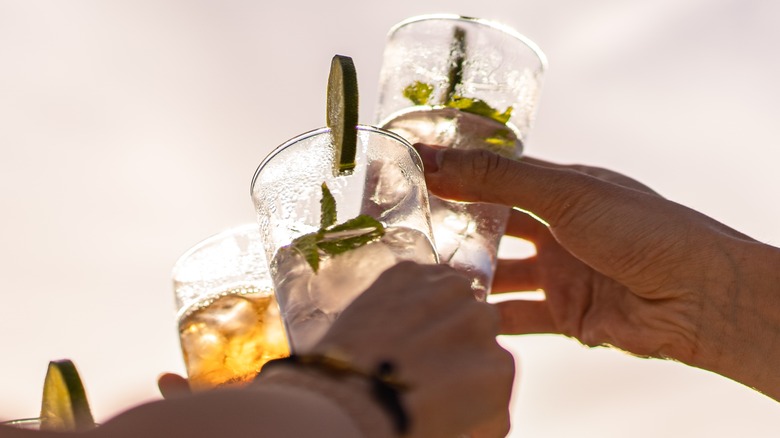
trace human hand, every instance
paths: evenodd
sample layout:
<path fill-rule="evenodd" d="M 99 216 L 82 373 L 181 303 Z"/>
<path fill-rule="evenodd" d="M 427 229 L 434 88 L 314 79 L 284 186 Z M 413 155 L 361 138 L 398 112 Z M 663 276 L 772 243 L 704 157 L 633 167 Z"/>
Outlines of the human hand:
<path fill-rule="evenodd" d="M 776 252 L 702 214 L 661 197 L 642 184 L 614 172 L 585 166 L 562 166 L 531 159 L 509 160 L 485 151 L 464 151 L 416 145 L 425 163 L 427 188 L 443 198 L 498 203 L 529 211 L 546 222 L 549 226 L 518 210 L 512 212 L 506 234 L 529 240 L 536 246 L 536 256 L 523 260 L 500 260 L 494 281 L 493 292 L 543 289 L 545 301 L 508 301 L 499 304 L 503 333 L 558 333 L 571 336 L 590 346 L 608 344 L 641 356 L 668 357 L 725 374 L 749 384 L 750 376 L 739 375 L 739 354 L 751 341 L 747 334 L 759 328 L 744 326 L 756 317 L 749 314 L 756 306 L 743 301 L 746 295 L 735 293 L 735 284 L 747 287 L 755 276 L 746 271 L 776 257 Z"/>
<path fill-rule="evenodd" d="M 511 355 L 497 344 L 498 318 L 492 305 L 474 300 L 468 281 L 450 268 L 442 265 L 434 266 L 403 262 L 382 274 L 375 283 L 342 313 L 324 337 L 314 348 L 314 353 L 337 352 L 348 357 L 355 367 L 366 370 L 374 369 L 380 361 L 391 361 L 396 367 L 398 378 L 411 387 L 403 395 L 403 402 L 411 419 L 410 437 L 454 436 L 479 427 L 481 436 L 504 437 L 508 431 L 509 423 L 508 405 L 513 382 L 514 368 Z"/>
<path fill-rule="evenodd" d="M 410 437 L 455 436 L 469 430 L 474 438 L 504 437 L 509 429 L 508 405 L 513 381 L 514 369 L 512 356 L 497 344 L 498 318 L 492 305 L 475 301 L 467 280 L 448 267 L 442 265 L 428 266 L 404 262 L 383 273 L 375 283 L 343 312 L 325 336 L 314 348 L 313 353 L 336 353 L 347 356 L 356 368 L 370 371 L 381 361 L 390 360 L 396 366 L 399 379 L 411 387 L 403 399 L 412 422 Z M 173 399 L 192 394 L 186 378 L 172 373 L 164 373 L 158 379 L 158 388 L 165 399 Z M 368 400 L 367 388 L 358 386 L 349 389 L 354 392 L 362 392 Z M 264 384 L 262 372 L 258 384 Z M 300 370 L 283 370 L 294 374 Z"/>

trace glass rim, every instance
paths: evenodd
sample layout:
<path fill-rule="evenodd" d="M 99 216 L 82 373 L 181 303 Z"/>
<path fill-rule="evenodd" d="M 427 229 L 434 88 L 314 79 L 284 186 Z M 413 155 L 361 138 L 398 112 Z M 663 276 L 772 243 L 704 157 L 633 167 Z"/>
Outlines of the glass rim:
<path fill-rule="evenodd" d="M 458 109 L 444 105 L 438 104 L 436 105 L 415 105 L 407 107 L 392 113 L 387 116 L 378 123 L 381 126 L 385 126 L 394 120 L 402 116 L 420 111 L 430 111 L 443 110 L 462 111 Z M 513 123 L 511 117 L 510 120 L 502 124 L 507 128 L 521 141 L 525 141 L 525 137 L 517 126 Z"/>
<path fill-rule="evenodd" d="M 259 225 L 251 222 L 233 226 L 211 235 L 197 242 L 178 257 L 171 270 L 171 276 L 174 280 L 179 269 L 185 264 L 191 256 L 199 251 L 206 246 L 218 241 L 223 240 L 226 236 L 231 235 L 245 234 L 249 229 L 256 229 L 259 235 Z"/>
<path fill-rule="evenodd" d="M 24 418 L 0 421 L 0 425 L 5 426 L 11 426 L 11 427 L 19 425 L 21 426 L 28 425 L 36 425 L 41 426 L 41 417 L 30 417 L 28 418 Z M 100 423 L 94 422 L 94 429 L 102 425 Z"/>
<path fill-rule="evenodd" d="M 516 39 L 528 47 L 536 55 L 540 62 L 542 72 L 546 71 L 548 67 L 547 57 L 538 45 L 530 39 L 513 28 L 497 21 L 454 14 L 440 14 L 427 14 L 414 16 L 406 19 L 392 26 L 387 34 L 387 39 L 400 29 L 409 25 L 426 21 L 449 21 L 473 23 L 500 31 Z"/>
<path fill-rule="evenodd" d="M 8 420 L 4 421 L 0 421 L 0 425 L 4 425 L 11 426 L 15 425 L 32 424 L 39 424 L 41 420 L 40 417 L 31 417 L 29 418 L 24 418 Z"/>
<path fill-rule="evenodd" d="M 250 186 L 250 197 L 254 192 L 254 187 L 261 172 L 265 167 L 271 161 L 280 153 L 290 146 L 304 140 L 331 132 L 331 129 L 327 127 L 321 127 L 298 135 L 286 141 L 272 150 L 261 162 L 258 166 L 253 176 Z M 367 132 L 382 135 L 396 141 L 406 147 L 416 158 L 421 170 L 422 170 L 422 161 L 418 153 L 411 143 L 396 133 L 375 126 L 359 124 L 354 127 L 359 131 Z"/>

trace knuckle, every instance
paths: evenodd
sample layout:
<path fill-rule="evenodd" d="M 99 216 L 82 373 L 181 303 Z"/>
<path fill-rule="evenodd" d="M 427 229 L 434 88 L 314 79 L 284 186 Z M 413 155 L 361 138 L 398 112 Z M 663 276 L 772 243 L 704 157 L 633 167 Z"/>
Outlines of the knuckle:
<path fill-rule="evenodd" d="M 567 175 L 561 175 L 561 178 L 566 178 L 571 180 L 559 186 L 566 186 L 566 190 L 558 190 L 551 193 L 545 199 L 547 206 L 545 210 L 551 213 L 546 219 L 551 226 L 560 227 L 567 227 L 575 223 L 578 219 L 582 218 L 584 213 L 594 210 L 592 207 L 599 201 L 601 192 L 600 187 L 603 183 L 596 179 L 573 171 L 564 171 Z M 553 184 L 558 185 L 555 181 Z"/>
<path fill-rule="evenodd" d="M 500 330 L 500 317 L 497 310 L 492 304 L 476 301 L 469 290 L 469 296 L 466 302 L 468 307 L 465 318 L 471 333 L 478 338 L 494 341 Z"/>
<path fill-rule="evenodd" d="M 498 155 L 486 150 L 477 150 L 470 152 L 473 154 L 473 158 L 471 162 L 471 171 L 475 177 L 484 182 L 489 181 L 491 176 L 497 173 L 506 167 L 505 160 Z"/>

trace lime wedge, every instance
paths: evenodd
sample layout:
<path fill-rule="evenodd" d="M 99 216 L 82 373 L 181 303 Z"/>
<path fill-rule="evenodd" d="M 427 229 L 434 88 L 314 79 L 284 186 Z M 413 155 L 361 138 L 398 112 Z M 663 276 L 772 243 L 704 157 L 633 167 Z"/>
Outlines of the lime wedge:
<path fill-rule="evenodd" d="M 44 383 L 42 404 L 40 418 L 42 430 L 59 431 L 81 431 L 92 429 L 95 425 L 81 380 L 75 366 L 71 360 L 50 361 Z"/>
<path fill-rule="evenodd" d="M 327 125 L 330 129 L 336 151 L 335 164 L 337 173 L 345 173 L 351 171 L 355 166 L 357 135 L 356 126 L 358 122 L 358 89 L 356 72 L 352 58 L 340 55 L 335 55 L 332 60 L 327 89 Z"/>

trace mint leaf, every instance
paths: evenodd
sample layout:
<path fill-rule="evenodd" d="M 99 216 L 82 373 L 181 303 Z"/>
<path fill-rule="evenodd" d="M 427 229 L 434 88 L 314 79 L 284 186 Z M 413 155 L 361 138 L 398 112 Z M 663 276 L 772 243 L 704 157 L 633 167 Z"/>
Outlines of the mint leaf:
<path fill-rule="evenodd" d="M 367 215 L 360 215 L 355 218 L 351 219 L 324 232 L 322 239 L 317 244 L 318 248 L 330 256 L 336 256 L 344 253 L 350 250 L 355 249 L 382 237 L 386 231 L 383 224 L 372 217 Z"/>
<path fill-rule="evenodd" d="M 460 110 L 465 112 L 474 114 L 489 118 L 503 124 L 507 123 L 511 117 L 513 107 L 509 107 L 502 113 L 497 110 L 482 100 L 474 98 L 468 98 L 455 95 L 451 100 L 446 103 L 446 106 Z"/>
<path fill-rule="evenodd" d="M 332 227 L 325 231 L 328 233 L 336 233 L 350 231 L 357 231 L 371 229 L 379 229 L 384 230 L 383 224 L 371 216 L 362 214 L 341 224 Z"/>
<path fill-rule="evenodd" d="M 514 148 L 515 146 L 516 139 L 515 135 L 513 131 L 507 128 L 503 128 L 495 131 L 491 136 L 486 138 L 485 141 L 488 145 L 496 147 L 500 149 L 507 148 Z"/>
<path fill-rule="evenodd" d="M 319 232 L 311 233 L 296 238 L 291 244 L 292 248 L 301 254 L 301 255 L 307 262 L 315 273 L 318 271 L 320 258 L 317 244 L 321 237 Z"/>
<path fill-rule="evenodd" d="M 316 232 L 300 236 L 292 241 L 289 246 L 300 254 L 311 267 L 315 274 L 318 272 L 321 257 L 320 252 L 330 256 L 337 256 L 350 250 L 358 248 L 383 236 L 385 232 L 385 226 L 373 217 L 366 215 L 360 215 L 341 224 L 334 225 L 337 219 L 336 200 L 324 182 L 321 187 L 322 189 L 320 229 Z"/>
<path fill-rule="evenodd" d="M 488 118 L 503 124 L 507 123 L 511 117 L 513 107 L 511 106 L 500 112 L 485 102 L 479 99 L 460 96 L 456 93 L 463 80 L 463 72 L 467 50 L 466 43 L 466 32 L 463 28 L 455 27 L 453 34 L 453 38 L 450 50 L 449 67 L 447 85 L 447 89 L 443 97 L 442 105 Z M 403 95 L 417 105 L 430 105 L 430 98 L 434 87 L 428 84 L 417 81 L 403 89 Z"/>
<path fill-rule="evenodd" d="M 432 85 L 418 81 L 417 81 L 403 89 L 403 96 L 410 100 L 410 101 L 416 105 L 428 105 L 429 101 L 434 89 Z"/>
<path fill-rule="evenodd" d="M 321 230 L 329 227 L 336 223 L 337 217 L 336 201 L 326 184 L 323 182 L 321 186 L 322 190 L 322 198 L 320 202 L 321 206 Z"/>

